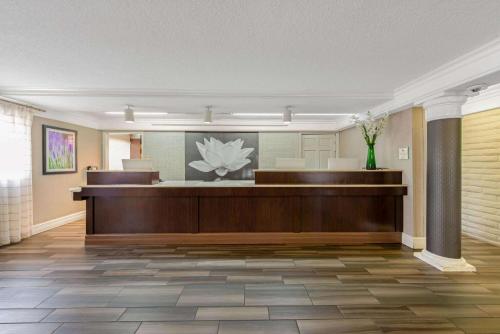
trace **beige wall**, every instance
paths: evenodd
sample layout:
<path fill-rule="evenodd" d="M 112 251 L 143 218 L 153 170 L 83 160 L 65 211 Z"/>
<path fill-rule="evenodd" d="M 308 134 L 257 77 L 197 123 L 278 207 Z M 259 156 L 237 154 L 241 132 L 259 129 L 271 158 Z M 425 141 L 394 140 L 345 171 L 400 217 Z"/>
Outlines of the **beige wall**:
<path fill-rule="evenodd" d="M 404 199 L 404 233 L 416 237 L 420 237 L 424 235 L 424 230 L 423 221 L 414 219 L 414 167 L 413 154 L 416 147 L 421 148 L 424 142 L 415 143 L 415 148 L 412 142 L 413 126 L 415 115 L 421 115 L 420 122 L 423 122 L 423 111 L 419 108 L 412 108 L 392 115 L 390 116 L 383 135 L 378 138 L 376 145 L 376 158 L 378 167 L 384 167 L 394 169 L 401 169 L 403 172 L 403 183 L 408 185 L 408 194 Z M 339 156 L 342 158 L 355 158 L 359 159 L 362 168 L 366 161 L 367 147 L 358 128 L 351 128 L 340 132 L 339 145 Z M 408 146 L 410 149 L 410 160 L 399 160 L 398 155 L 398 148 Z M 422 157 L 418 156 L 419 161 L 421 162 Z M 416 124 L 421 128 L 423 124 Z"/>
<path fill-rule="evenodd" d="M 339 132 L 339 158 L 355 158 L 359 160 L 360 168 L 364 168 L 366 162 L 367 152 L 367 145 L 362 137 L 359 128 L 353 127 Z M 388 167 L 389 165 L 386 158 L 386 152 L 385 148 L 386 144 L 386 136 L 389 129 L 388 125 L 384 134 L 378 138 L 375 149 L 376 153 L 376 161 L 378 167 Z"/>
<path fill-rule="evenodd" d="M 85 175 L 84 170 L 89 165 L 101 166 L 101 132 L 96 130 L 71 124 L 38 117 L 34 117 L 32 129 L 33 179 L 33 214 L 34 224 L 38 224 L 73 213 L 85 210 L 84 202 L 74 202 L 68 188 L 78 186 L 85 182 Z M 42 124 L 71 129 L 78 131 L 77 138 L 77 153 L 78 173 L 49 175 L 42 175 Z"/>
<path fill-rule="evenodd" d="M 464 233 L 496 244 L 500 246 L 500 108 L 464 116 L 463 120 L 462 149 L 462 228 Z"/>

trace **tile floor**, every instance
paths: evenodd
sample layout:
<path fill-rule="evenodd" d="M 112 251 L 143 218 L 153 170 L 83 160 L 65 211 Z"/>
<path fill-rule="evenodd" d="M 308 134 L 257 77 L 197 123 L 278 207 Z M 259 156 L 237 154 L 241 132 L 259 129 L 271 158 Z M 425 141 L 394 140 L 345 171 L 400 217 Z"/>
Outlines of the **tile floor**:
<path fill-rule="evenodd" d="M 464 256 L 479 269 L 477 273 L 442 273 L 412 257 L 412 250 L 400 245 L 317 246 L 259 246 L 103 247 L 83 247 L 84 224 L 77 222 L 40 234 L 15 245 L 0 248 L 0 333 L 93 333 L 144 334 L 167 333 L 219 334 L 240 333 L 299 333 L 303 334 L 346 333 L 500 333 L 500 248 L 471 239 L 464 238 Z"/>

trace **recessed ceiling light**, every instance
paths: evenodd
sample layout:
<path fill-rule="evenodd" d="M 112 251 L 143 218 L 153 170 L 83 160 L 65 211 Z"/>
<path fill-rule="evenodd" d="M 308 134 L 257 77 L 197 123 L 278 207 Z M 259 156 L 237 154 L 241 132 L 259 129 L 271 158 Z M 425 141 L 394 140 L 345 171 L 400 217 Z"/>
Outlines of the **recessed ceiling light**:
<path fill-rule="evenodd" d="M 327 117 L 334 116 L 351 116 L 355 114 L 351 113 L 294 113 L 295 116 L 329 116 Z"/>
<path fill-rule="evenodd" d="M 219 123 L 215 125 L 218 127 L 283 127 L 288 126 L 282 123 L 264 124 L 252 124 L 230 123 L 223 123 L 219 124 Z M 167 123 L 164 122 L 160 123 L 151 123 L 152 126 L 196 126 L 200 124 L 192 123 Z"/>
<path fill-rule="evenodd" d="M 166 115 L 169 113 L 165 112 L 134 112 L 135 115 L 148 116 L 155 116 Z M 121 115 L 125 114 L 125 112 L 121 112 L 115 111 L 117 112 L 110 111 L 112 112 L 105 112 L 105 114 L 110 115 Z"/>
<path fill-rule="evenodd" d="M 135 112 L 135 115 L 152 116 L 161 115 L 166 115 L 169 113 L 165 112 Z"/>
<path fill-rule="evenodd" d="M 282 116 L 282 113 L 266 113 L 262 112 L 264 113 L 231 113 L 232 116 L 237 116 L 244 117 L 248 116 L 249 117 L 278 117 Z"/>
<path fill-rule="evenodd" d="M 466 95 L 469 96 L 474 96 L 478 95 L 481 91 L 483 91 L 488 88 L 488 85 L 483 83 L 482 84 L 478 84 L 471 86 L 466 89 Z"/>
<path fill-rule="evenodd" d="M 243 113 L 237 112 L 235 113 L 231 113 L 232 116 L 243 117 L 279 117 L 283 115 L 283 113 L 266 113 L 264 112 L 260 113 L 256 112 L 250 113 Z M 323 116 L 327 117 L 344 116 L 351 116 L 355 114 L 353 113 L 292 113 L 293 116 Z"/>

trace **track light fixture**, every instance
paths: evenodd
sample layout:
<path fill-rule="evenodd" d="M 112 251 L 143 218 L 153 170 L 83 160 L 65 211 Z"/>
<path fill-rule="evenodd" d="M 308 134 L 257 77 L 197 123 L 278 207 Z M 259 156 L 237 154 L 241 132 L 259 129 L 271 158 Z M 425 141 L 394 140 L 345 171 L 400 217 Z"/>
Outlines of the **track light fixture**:
<path fill-rule="evenodd" d="M 233 116 L 238 117 L 278 117 L 282 116 L 282 113 L 277 113 L 259 112 L 235 112 L 230 114 Z"/>
<path fill-rule="evenodd" d="M 206 109 L 204 114 L 204 118 L 203 122 L 206 124 L 211 124 L 212 122 L 212 107 L 213 106 L 209 105 L 205 107 L 207 108 Z"/>
<path fill-rule="evenodd" d="M 127 105 L 127 107 L 124 112 L 125 120 L 126 123 L 133 123 L 135 122 L 134 111 L 132 110 L 130 105 Z"/>
<path fill-rule="evenodd" d="M 292 115 L 297 116 L 305 116 L 324 117 L 330 117 L 347 116 L 351 116 L 355 114 L 351 113 L 295 113 Z"/>
<path fill-rule="evenodd" d="M 283 113 L 283 123 L 288 124 L 290 124 L 292 120 L 292 106 L 287 106 L 286 105 L 285 110 Z"/>
<path fill-rule="evenodd" d="M 166 112 L 144 112 L 134 111 L 134 116 L 163 116 L 169 114 Z M 104 114 L 115 116 L 120 115 L 120 116 L 125 114 L 125 112 L 123 111 L 108 111 Z"/>

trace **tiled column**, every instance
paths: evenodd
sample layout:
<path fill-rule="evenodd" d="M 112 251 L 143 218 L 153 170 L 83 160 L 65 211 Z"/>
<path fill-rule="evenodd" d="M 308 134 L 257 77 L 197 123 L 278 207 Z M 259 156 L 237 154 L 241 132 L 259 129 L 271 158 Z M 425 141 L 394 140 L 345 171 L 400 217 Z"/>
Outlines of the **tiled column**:
<path fill-rule="evenodd" d="M 415 256 L 443 271 L 475 271 L 475 267 L 467 263 L 461 256 L 461 127 L 462 117 L 461 108 L 468 97 L 458 95 L 456 96 L 444 96 L 428 101 L 423 105 L 426 114 L 427 128 L 427 156 L 426 217 L 426 249 L 421 252 L 415 254 Z"/>

